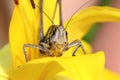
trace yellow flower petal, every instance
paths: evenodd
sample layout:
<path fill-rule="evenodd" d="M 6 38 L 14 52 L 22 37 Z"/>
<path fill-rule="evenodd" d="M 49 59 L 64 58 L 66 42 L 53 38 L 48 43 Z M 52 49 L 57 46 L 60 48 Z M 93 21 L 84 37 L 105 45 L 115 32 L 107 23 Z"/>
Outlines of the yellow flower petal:
<path fill-rule="evenodd" d="M 0 80 L 8 80 L 8 76 L 2 67 L 0 65 Z"/>
<path fill-rule="evenodd" d="M 33 10 L 33 9 L 29 1 L 30 0 L 19 0 L 19 5 L 15 5 L 15 6 L 12 18 L 10 25 L 9 33 L 10 41 L 11 52 L 12 54 L 14 66 L 15 66 L 17 62 L 17 65 L 20 65 L 21 63 L 25 63 L 25 58 L 23 54 L 23 44 L 28 43 L 38 44 L 38 41 L 35 40 L 38 40 L 38 31 L 35 31 L 39 29 L 38 22 L 39 24 L 39 19 L 35 17 L 39 17 L 40 16 L 36 14 L 39 14 L 39 11 L 35 10 Z M 36 52 L 36 56 L 35 56 L 31 54 L 30 58 L 37 57 L 38 57 L 37 55 L 38 53 Z M 29 48 L 28 53 L 32 53 L 36 51 L 35 50 L 30 51 L 30 50 Z M 34 27 L 35 26 L 37 27 Z"/>
<path fill-rule="evenodd" d="M 106 61 L 104 61 L 105 59 L 104 54 L 103 52 L 99 52 L 95 54 L 83 55 L 84 56 L 67 57 L 57 57 L 59 58 L 52 57 L 54 58 L 49 57 L 38 59 L 37 59 L 26 64 L 14 70 L 13 72 L 9 73 L 10 79 L 13 80 L 103 80 L 104 63 Z"/>
<path fill-rule="evenodd" d="M 80 39 L 87 33 L 94 23 L 99 22 L 110 22 L 110 21 L 114 22 L 118 22 L 119 21 L 120 23 L 120 9 L 118 9 L 110 7 L 103 7 L 93 6 L 95 7 L 90 7 L 85 9 L 81 11 L 80 11 L 74 15 L 70 23 L 67 28 L 69 40 L 69 42 L 73 41 L 75 39 Z"/>
<path fill-rule="evenodd" d="M 104 80 L 120 80 L 120 75 L 117 74 L 107 69 L 105 69 L 104 72 Z"/>
<path fill-rule="evenodd" d="M 12 58 L 11 57 L 9 44 L 5 45 L 1 50 L 0 48 L 0 67 L 3 68 L 4 72 L 6 73 L 11 70 L 12 70 L 13 65 L 12 64 Z M 0 78 L 0 80 L 1 80 L 1 79 Z"/>
<path fill-rule="evenodd" d="M 2 48 L 0 50 L 0 80 L 8 80 L 8 77 L 7 73 L 11 70 L 12 70 L 12 60 L 9 47 L 9 44 L 6 45 Z"/>

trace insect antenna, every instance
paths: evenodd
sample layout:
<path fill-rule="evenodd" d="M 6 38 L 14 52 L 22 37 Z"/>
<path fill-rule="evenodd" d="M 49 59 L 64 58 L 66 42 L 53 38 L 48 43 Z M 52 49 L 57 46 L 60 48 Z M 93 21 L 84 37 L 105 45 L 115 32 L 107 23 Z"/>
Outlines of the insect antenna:
<path fill-rule="evenodd" d="M 59 6 L 59 11 L 60 21 L 60 25 L 63 25 L 62 16 L 62 10 L 61 1 L 63 0 L 58 0 Z"/>
<path fill-rule="evenodd" d="M 54 20 L 57 8 L 57 5 L 59 5 L 59 17 L 60 15 L 59 25 L 63 25 L 63 23 L 62 19 L 63 21 L 62 16 L 62 0 L 57 0 L 55 5 L 55 9 L 53 15 L 54 15 L 52 19 Z"/>
<path fill-rule="evenodd" d="M 45 0 L 41 0 L 40 4 L 41 2 L 40 6 L 41 4 L 40 8 L 36 3 L 35 5 L 34 0 L 30 0 L 31 4 L 34 10 L 35 8 L 36 7 L 40 9 L 40 13 L 42 16 L 42 13 L 50 20 L 52 24 L 54 24 L 53 20 L 48 16 L 49 15 L 45 13 L 47 12 L 44 12 L 42 8 L 43 8 L 43 1 Z"/>
<path fill-rule="evenodd" d="M 77 12 L 89 2 L 92 0 L 88 0 L 83 4 L 74 12 L 69 20 L 66 25 L 65 29 L 67 29 L 67 28 L 73 17 Z"/>
<path fill-rule="evenodd" d="M 58 4 L 59 6 L 59 17 L 60 15 L 59 25 L 63 25 L 62 16 L 62 10 L 61 1 L 63 0 L 57 0 L 55 6 L 55 7 L 53 15 L 53 19 L 52 17 L 53 21 L 54 21 L 57 8 Z"/>
<path fill-rule="evenodd" d="M 40 28 L 39 39 L 40 43 L 44 38 L 44 34 L 43 25 L 43 13 L 42 15 L 43 11 L 43 0 L 40 0 Z"/>

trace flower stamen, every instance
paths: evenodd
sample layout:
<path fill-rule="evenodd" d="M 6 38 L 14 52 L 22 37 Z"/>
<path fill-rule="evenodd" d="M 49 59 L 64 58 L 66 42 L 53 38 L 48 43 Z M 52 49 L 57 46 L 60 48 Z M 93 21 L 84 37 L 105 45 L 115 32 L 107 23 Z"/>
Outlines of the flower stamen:
<path fill-rule="evenodd" d="M 15 4 L 18 5 L 19 3 L 19 1 L 18 0 L 14 0 Z"/>
<path fill-rule="evenodd" d="M 31 4 L 33 9 L 35 9 L 35 5 L 34 0 L 30 0 Z"/>

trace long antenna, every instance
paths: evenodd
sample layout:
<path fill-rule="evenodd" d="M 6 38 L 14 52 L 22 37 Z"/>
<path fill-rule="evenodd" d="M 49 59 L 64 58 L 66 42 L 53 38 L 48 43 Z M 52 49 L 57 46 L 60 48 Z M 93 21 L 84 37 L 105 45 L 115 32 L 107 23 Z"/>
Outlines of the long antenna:
<path fill-rule="evenodd" d="M 56 2 L 54 11 L 52 20 L 54 21 L 57 8 L 58 2 L 58 0 Z"/>
<path fill-rule="evenodd" d="M 88 2 L 92 1 L 90 0 L 88 0 L 83 4 L 74 12 L 66 25 L 65 29 L 66 29 L 72 19 L 76 12 L 77 13 L 79 10 L 80 9 L 85 6 Z"/>
<path fill-rule="evenodd" d="M 31 4 L 34 10 L 35 8 L 35 6 L 39 8 L 40 10 L 40 14 L 42 14 L 42 13 L 50 20 L 52 24 L 54 24 L 53 20 L 47 15 L 49 14 L 46 14 L 43 10 L 43 1 L 45 0 L 40 1 L 40 8 L 39 6 L 35 4 L 33 0 L 30 0 Z"/>
<path fill-rule="evenodd" d="M 63 25 L 62 18 L 62 8 L 61 1 L 63 0 L 58 0 L 59 6 L 59 11 L 60 21 L 60 25 Z"/>
<path fill-rule="evenodd" d="M 43 23 L 43 16 L 42 12 L 43 6 L 43 0 L 40 0 L 40 9 L 41 7 L 40 14 L 40 40 L 39 41 L 43 40 L 44 36 Z"/>

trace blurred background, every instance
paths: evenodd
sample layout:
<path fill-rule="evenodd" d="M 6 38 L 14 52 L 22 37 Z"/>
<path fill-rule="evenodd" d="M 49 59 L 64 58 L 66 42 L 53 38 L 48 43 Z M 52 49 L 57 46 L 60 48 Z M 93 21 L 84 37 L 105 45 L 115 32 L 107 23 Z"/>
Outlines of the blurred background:
<path fill-rule="evenodd" d="M 105 66 L 110 69 L 120 74 L 120 23 L 103 23 L 105 24 L 96 23 L 90 31 L 83 39 L 87 40 L 88 42 L 92 44 L 94 52 L 102 50 L 105 51 L 106 60 L 106 64 Z M 0 48 L 5 47 L 3 46 L 7 44 L 8 42 L 9 44 L 8 33 L 9 29 L 9 25 L 13 10 L 14 6 L 14 0 L 0 0 Z M 64 15 L 62 16 L 67 18 L 64 18 L 64 21 L 68 20 L 70 16 L 74 12 L 74 10 L 75 10 L 81 6 L 79 5 L 82 5 L 85 0 L 69 0 L 69 3 L 68 0 L 63 0 L 63 5 L 75 5 L 71 7 L 73 8 L 69 8 L 69 6 L 65 6 L 65 8 L 64 6 L 65 10 L 64 12 L 63 10 L 63 14 L 67 14 L 64 16 Z M 108 5 L 114 7 L 120 8 L 120 4 L 119 6 L 120 0 L 91 0 L 91 2 L 87 4 L 86 5 L 86 6 L 97 5 L 105 6 Z M 71 13 L 69 16 L 68 13 L 68 12 L 69 11 L 70 14 Z M 67 12 L 66 10 L 69 10 Z"/>
<path fill-rule="evenodd" d="M 12 13 L 14 4 L 12 3 L 15 1 L 11 0 L 0 0 L 0 48 L 1 48 L 6 44 L 8 43 L 8 30 L 9 32 L 8 28 L 9 30 L 9 25 Z"/>

